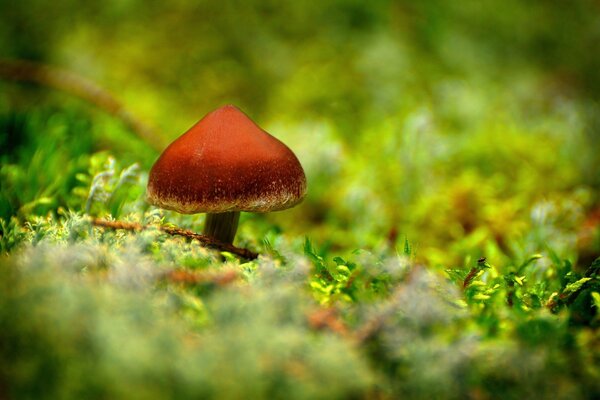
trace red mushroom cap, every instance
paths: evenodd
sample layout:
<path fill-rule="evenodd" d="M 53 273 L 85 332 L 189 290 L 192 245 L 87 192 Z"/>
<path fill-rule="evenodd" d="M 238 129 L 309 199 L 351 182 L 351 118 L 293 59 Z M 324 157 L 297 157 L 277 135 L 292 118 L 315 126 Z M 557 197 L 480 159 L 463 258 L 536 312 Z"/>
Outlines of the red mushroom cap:
<path fill-rule="evenodd" d="M 147 197 L 151 204 L 182 213 L 190 214 L 203 212 L 216 213 L 235 211 L 268 212 L 292 207 L 302 200 L 306 192 L 306 178 L 301 165 L 292 151 L 283 143 L 260 128 L 235 106 L 227 105 L 208 114 L 185 133 L 168 146 L 151 169 L 148 182 Z"/>

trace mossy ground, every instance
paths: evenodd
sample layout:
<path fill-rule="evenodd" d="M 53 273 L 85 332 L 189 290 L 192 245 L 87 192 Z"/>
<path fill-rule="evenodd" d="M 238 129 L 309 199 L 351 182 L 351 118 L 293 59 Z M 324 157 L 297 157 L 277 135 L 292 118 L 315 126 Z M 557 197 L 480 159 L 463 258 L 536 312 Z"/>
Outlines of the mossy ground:
<path fill-rule="evenodd" d="M 204 215 L 185 216 L 151 207 L 145 201 L 146 174 L 157 156 L 156 144 L 139 138 L 118 119 L 63 93 L 28 84 L 0 82 L 0 398 L 296 398 L 591 399 L 600 397 L 600 264 L 599 81 L 600 56 L 589 51 L 598 21 L 588 1 L 576 1 L 566 10 L 554 4 L 523 6 L 517 1 L 454 5 L 436 0 L 413 3 L 334 1 L 277 5 L 266 2 L 164 5 L 134 1 L 97 7 L 57 2 L 54 19 L 31 11 L 43 6 L 31 0 L 0 14 L 0 45 L 7 55 L 66 66 L 112 89 L 139 117 L 157 126 L 159 141 L 167 143 L 207 112 L 225 103 L 236 103 L 263 127 L 294 149 L 308 177 L 308 198 L 294 209 L 270 214 L 242 214 L 235 244 L 261 253 L 251 262 L 156 229 L 165 224 L 201 232 Z M 144 231 L 115 230 L 92 225 L 92 217 L 149 225 Z M 212 16 L 206 24 L 198 24 L 197 16 Z"/>

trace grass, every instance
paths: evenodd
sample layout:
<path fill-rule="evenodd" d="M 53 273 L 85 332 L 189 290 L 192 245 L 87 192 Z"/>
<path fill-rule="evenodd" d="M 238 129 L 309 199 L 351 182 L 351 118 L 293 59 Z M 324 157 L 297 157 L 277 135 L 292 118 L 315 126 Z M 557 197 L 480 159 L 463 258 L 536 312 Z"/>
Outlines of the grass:
<path fill-rule="evenodd" d="M 137 136 L 124 122 L 66 94 L 25 83 L 0 81 L 0 398 L 84 398 L 511 399 L 592 399 L 600 397 L 600 191 L 598 145 L 598 56 L 588 50 L 597 40 L 597 16 L 588 0 L 576 0 L 567 10 L 560 5 L 489 1 L 458 5 L 432 0 L 415 3 L 332 1 L 322 3 L 179 3 L 172 5 L 134 1 L 100 7 L 60 1 L 49 12 L 36 0 L 29 0 L 0 15 L 0 46 L 7 57 L 37 60 L 74 71 L 108 89 L 167 144 L 209 110 L 233 102 L 296 152 L 306 172 L 309 192 L 303 203 L 291 210 L 267 214 L 242 213 L 235 245 L 261 254 L 251 262 L 157 228 L 161 225 L 201 232 L 204 215 L 181 215 L 152 207 L 144 200 L 148 172 L 158 155 L 156 145 Z M 139 231 L 94 226 L 93 218 L 149 226 Z"/>
<path fill-rule="evenodd" d="M 214 251 L 154 229 L 134 232 L 93 227 L 89 215 L 153 225 L 167 223 L 198 230 L 203 216 L 183 216 L 149 207 L 144 200 L 145 168 L 120 161 L 105 152 L 93 153 L 91 142 L 65 141 L 63 133 L 91 125 L 58 113 L 44 120 L 44 112 L 26 117 L 20 131 L 34 142 L 3 155 L 3 199 L 0 316 L 6 329 L 1 333 L 2 389 L 7 396 L 21 398 L 130 397 L 303 398 L 468 398 L 590 398 L 599 392 L 598 336 L 600 293 L 599 260 L 587 266 L 577 263 L 576 241 L 590 193 L 584 186 L 568 195 L 535 203 L 536 193 L 523 192 L 529 180 L 551 172 L 544 154 L 536 154 L 508 187 L 501 184 L 503 171 L 512 171 L 511 159 L 530 154 L 528 137 L 477 150 L 477 138 L 452 149 L 459 157 L 443 152 L 437 157 L 420 155 L 410 142 L 399 143 L 412 158 L 385 179 L 409 179 L 420 199 L 428 190 L 441 191 L 418 200 L 406 199 L 397 225 L 428 233 L 430 240 L 420 242 L 393 232 L 372 236 L 386 226 L 368 219 L 394 212 L 385 199 L 403 194 L 379 180 L 360 185 L 366 169 L 359 166 L 375 156 L 359 153 L 336 174 L 352 190 L 377 192 L 383 207 L 357 201 L 339 185 L 321 187 L 309 157 L 306 173 L 329 204 L 324 223 L 315 222 L 314 238 L 282 232 L 285 219 L 245 215 L 237 244 L 257 250 L 263 255 L 251 263 Z M 440 187 L 421 187 L 418 183 L 450 161 L 465 167 L 461 174 L 436 176 L 430 183 Z M 309 222 L 322 203 L 312 193 L 300 210 Z M 562 182 L 578 175 L 557 170 L 562 180 L 543 189 L 565 194 Z M 335 209 L 328 192 L 339 190 L 340 207 Z M 519 216 L 530 202 L 530 222 Z M 352 244 L 363 239 L 373 245 L 358 249 Z M 318 239 L 324 229 L 332 235 L 331 240 Z M 351 206 L 355 208 L 351 221 L 343 211 Z M 561 140 L 546 142 L 553 150 Z M 493 158 L 494 168 L 481 160 Z"/>

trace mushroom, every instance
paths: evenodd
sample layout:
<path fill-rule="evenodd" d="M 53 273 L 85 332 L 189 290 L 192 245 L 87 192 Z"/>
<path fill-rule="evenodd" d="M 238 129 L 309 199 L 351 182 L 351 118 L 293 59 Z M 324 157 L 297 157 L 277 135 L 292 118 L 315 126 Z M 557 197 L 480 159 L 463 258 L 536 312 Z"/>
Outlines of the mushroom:
<path fill-rule="evenodd" d="M 147 201 L 156 206 L 186 214 L 207 213 L 203 234 L 230 245 L 236 234 L 240 212 L 267 212 L 287 209 L 301 202 L 306 192 L 306 179 L 302 166 L 292 151 L 283 143 L 259 127 L 247 116 L 235 106 L 226 105 L 208 114 L 167 147 L 151 169 L 147 189 Z"/>

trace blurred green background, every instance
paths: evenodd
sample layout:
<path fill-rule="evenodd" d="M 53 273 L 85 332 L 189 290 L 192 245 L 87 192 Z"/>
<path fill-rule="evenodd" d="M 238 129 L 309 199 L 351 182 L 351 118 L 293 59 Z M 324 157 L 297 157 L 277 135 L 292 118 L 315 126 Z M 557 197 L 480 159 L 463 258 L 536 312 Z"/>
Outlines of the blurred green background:
<path fill-rule="evenodd" d="M 359 248 L 395 251 L 408 237 L 419 259 L 430 264 L 458 265 L 468 256 L 486 255 L 496 262 L 542 250 L 549 245 L 566 257 L 580 258 L 585 266 L 599 252 L 600 122 L 600 4 L 595 0 L 553 1 L 359 1 L 355 0 L 297 1 L 79 1 L 0 1 L 0 59 L 24 59 L 64 69 L 93 82 L 112 93 L 134 117 L 154 128 L 154 139 L 139 138 L 125 123 L 86 101 L 37 84 L 0 79 L 0 149 L 1 173 L 0 218 L 42 215 L 70 205 L 77 174 L 89 171 L 89 155 L 103 150 L 112 154 L 122 166 L 136 162 L 147 172 L 162 148 L 210 111 L 228 102 L 238 105 L 261 126 L 290 146 L 305 166 L 309 184 L 308 199 L 293 210 L 265 215 L 246 215 L 241 237 L 258 245 L 266 234 L 283 232 L 291 237 L 310 237 L 323 248 L 343 253 Z M 201 220 L 191 226 L 199 231 Z"/>
<path fill-rule="evenodd" d="M 0 399 L 120 399 L 208 398 L 229 399 L 595 399 L 600 398 L 600 258 L 600 198 L 600 4 L 598 0 L 361 1 L 355 0 L 292 1 L 0 0 Z M 148 171 L 164 147 L 209 112 L 227 103 L 234 104 L 296 152 L 308 176 L 308 198 L 294 209 L 268 214 L 243 213 L 235 244 L 261 253 L 257 261 L 240 260 L 152 228 L 167 223 L 201 232 L 204 215 L 184 216 L 150 207 L 143 198 Z M 136 233 L 92 226 L 89 216 L 151 225 Z"/>

